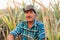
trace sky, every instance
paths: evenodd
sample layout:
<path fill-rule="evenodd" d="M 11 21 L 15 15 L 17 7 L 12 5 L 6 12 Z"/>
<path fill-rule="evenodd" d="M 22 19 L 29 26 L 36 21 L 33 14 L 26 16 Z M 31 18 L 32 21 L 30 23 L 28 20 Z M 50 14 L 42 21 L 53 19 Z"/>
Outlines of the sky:
<path fill-rule="evenodd" d="M 0 0 L 0 9 L 4 9 L 8 6 L 7 5 L 8 0 Z M 49 5 L 49 0 L 40 0 L 46 7 Z M 30 4 L 30 0 L 24 0 L 24 1 L 28 6 Z M 12 3 L 8 4 L 13 8 L 14 8 L 14 4 Z M 21 3 L 23 1 L 21 0 L 14 0 L 17 2 Z M 39 0 L 36 0 L 37 1 L 39 2 Z M 40 6 L 37 4 L 36 4 L 36 5 Z M 11 1 L 13 0 L 9 0 Z"/>
<path fill-rule="evenodd" d="M 0 9 L 6 8 L 7 4 L 7 0 L 0 0 Z"/>

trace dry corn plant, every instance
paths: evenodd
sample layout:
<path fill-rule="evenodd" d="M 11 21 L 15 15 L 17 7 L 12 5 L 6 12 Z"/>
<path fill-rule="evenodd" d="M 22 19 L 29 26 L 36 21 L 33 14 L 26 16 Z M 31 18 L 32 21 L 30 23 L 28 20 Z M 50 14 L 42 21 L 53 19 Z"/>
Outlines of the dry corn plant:
<path fill-rule="evenodd" d="M 39 3 L 39 2 L 38 2 L 35 0 L 35 2 L 41 6 L 41 10 L 42 10 L 42 18 L 43 18 L 43 21 L 45 26 L 45 32 L 46 32 L 46 34 L 49 40 L 59 40 L 57 39 L 57 34 L 58 32 L 57 32 L 57 18 L 56 18 L 56 12 L 58 14 L 58 12 L 59 10 L 58 10 L 58 4 L 59 4 L 59 2 L 57 2 L 57 4 L 55 3 L 55 5 L 49 5 L 49 6 L 52 6 L 52 8 L 49 7 L 47 8 L 43 4 L 42 2 Z M 50 10 L 51 9 L 51 11 Z M 52 10 L 52 9 L 54 9 Z M 50 8 L 50 9 L 49 8 Z M 54 10 L 54 11 L 53 11 Z M 52 13 L 51 13 L 52 12 Z"/>
<path fill-rule="evenodd" d="M 3 20 L 7 24 L 11 32 L 16 27 L 17 24 L 21 19 L 20 19 L 20 16 L 22 15 L 23 12 L 22 12 L 22 9 L 20 9 L 17 5 L 20 5 L 24 7 L 25 4 L 24 4 L 24 0 L 22 1 L 22 4 L 19 4 L 13 0 L 13 3 L 14 3 L 15 7 L 13 10 L 9 5 L 9 2 L 7 3 L 8 6 L 7 6 L 7 8 L 6 10 L 8 15 L 4 15 L 3 17 L 1 17 Z M 20 38 L 19 36 L 18 39 L 15 40 L 19 40 Z M 7 34 L 8 35 L 8 33 Z M 16 4 L 17 4 L 17 5 Z"/>

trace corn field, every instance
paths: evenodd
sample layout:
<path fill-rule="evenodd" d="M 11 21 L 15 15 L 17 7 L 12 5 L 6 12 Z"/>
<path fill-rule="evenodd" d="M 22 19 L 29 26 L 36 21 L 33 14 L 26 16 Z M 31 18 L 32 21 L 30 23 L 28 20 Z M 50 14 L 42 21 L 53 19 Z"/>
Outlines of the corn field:
<path fill-rule="evenodd" d="M 55 1 L 55 0 L 52 1 L 54 2 L 50 1 L 49 2 L 49 6 L 48 7 L 44 6 L 44 5 L 40 0 L 39 2 L 36 0 L 29 0 L 30 3 L 33 3 L 31 4 L 35 6 L 35 4 L 38 4 L 40 8 L 39 8 L 35 11 L 37 11 L 37 18 L 36 19 L 43 22 L 44 23 L 45 33 L 46 37 L 45 40 L 47 40 L 48 37 L 48 40 L 60 40 L 60 0 Z M 22 20 L 27 20 L 25 18 L 25 14 L 22 13 L 24 13 L 23 10 L 23 8 L 28 4 L 25 4 L 24 0 L 22 0 L 22 3 L 17 2 L 14 0 L 9 0 L 7 3 L 7 8 L 5 9 L 0 9 L 0 40 L 6 40 L 7 37 L 10 31 L 11 31 L 15 28 L 19 21 L 20 22 Z M 11 5 L 8 3 L 12 2 L 13 3 L 15 7 L 14 8 L 10 8 L 12 7 L 8 5 Z M 20 40 L 20 36 L 19 35 L 16 39 L 16 40 Z M 20 8 L 20 6 L 21 6 L 21 7 Z M 36 7 L 37 7 L 37 6 L 36 5 Z M 24 16 L 24 17 L 23 18 L 23 16 Z"/>

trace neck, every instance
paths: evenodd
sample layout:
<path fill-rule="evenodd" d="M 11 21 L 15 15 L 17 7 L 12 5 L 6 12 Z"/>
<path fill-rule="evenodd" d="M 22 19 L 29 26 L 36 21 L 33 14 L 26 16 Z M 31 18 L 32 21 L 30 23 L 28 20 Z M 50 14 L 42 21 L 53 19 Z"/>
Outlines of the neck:
<path fill-rule="evenodd" d="M 32 28 L 32 26 L 34 22 L 35 21 L 29 21 L 28 23 L 28 27 L 31 28 Z"/>

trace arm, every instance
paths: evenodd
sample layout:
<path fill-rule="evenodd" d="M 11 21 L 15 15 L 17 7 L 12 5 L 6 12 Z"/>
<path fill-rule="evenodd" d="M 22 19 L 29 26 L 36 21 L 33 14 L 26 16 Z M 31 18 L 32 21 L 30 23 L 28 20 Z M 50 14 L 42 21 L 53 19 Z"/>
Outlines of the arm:
<path fill-rule="evenodd" d="M 16 28 L 12 31 L 10 33 L 7 38 L 7 40 L 14 40 L 14 38 L 16 38 L 19 34 L 20 36 L 21 31 L 20 26 L 21 28 L 21 23 L 19 23 Z"/>
<path fill-rule="evenodd" d="M 14 40 L 14 36 L 11 34 L 9 34 L 7 38 L 7 40 Z"/>
<path fill-rule="evenodd" d="M 45 35 L 44 24 L 40 24 L 39 31 L 39 40 L 45 40 Z"/>

